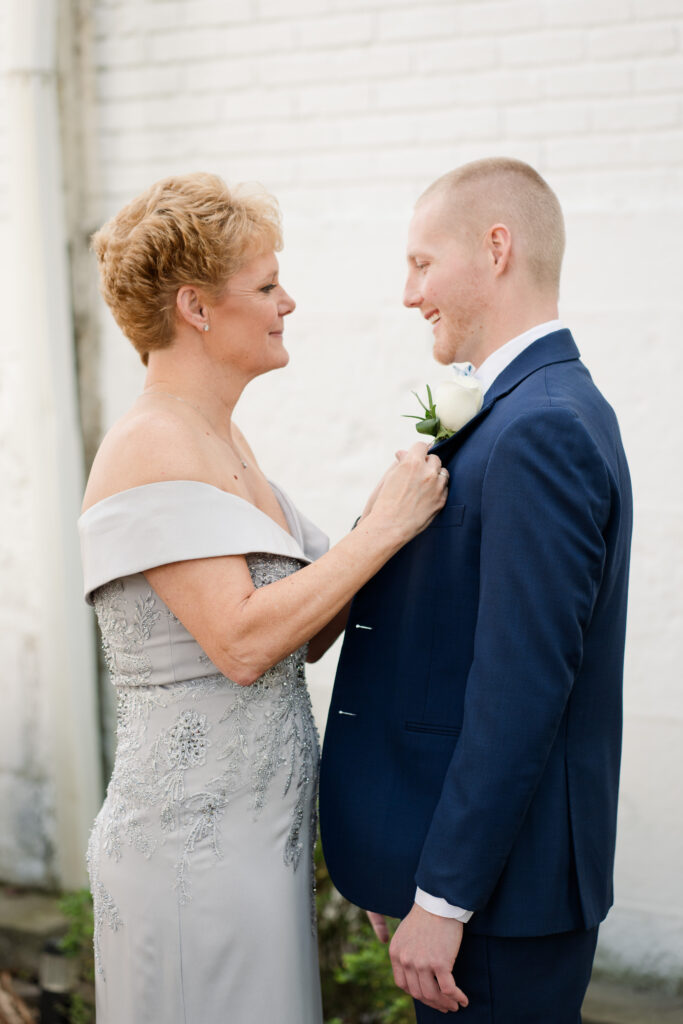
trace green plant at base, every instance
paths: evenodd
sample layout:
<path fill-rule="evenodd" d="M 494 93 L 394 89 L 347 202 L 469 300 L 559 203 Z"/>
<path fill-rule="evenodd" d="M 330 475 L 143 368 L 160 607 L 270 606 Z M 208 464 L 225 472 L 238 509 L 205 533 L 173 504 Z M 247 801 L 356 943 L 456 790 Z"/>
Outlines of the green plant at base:
<path fill-rule="evenodd" d="M 60 943 L 61 948 L 66 956 L 77 958 L 80 989 L 71 996 L 68 1020 L 68 1024 L 95 1024 L 95 1010 L 92 987 L 94 979 L 93 934 L 94 926 L 92 896 L 87 888 L 76 891 L 65 893 L 59 902 L 60 909 L 68 921 L 68 928 Z"/>
<path fill-rule="evenodd" d="M 69 1010 L 68 1024 L 91 1024 L 95 1021 L 94 1010 L 94 1006 L 83 998 L 79 993 L 74 993 L 71 998 Z"/>
<path fill-rule="evenodd" d="M 411 1024 L 414 1020 L 413 1002 L 411 998 L 396 987 L 386 945 L 379 943 L 370 925 L 351 938 L 352 951 L 344 954 L 342 958 L 342 964 L 335 973 L 335 979 L 341 986 L 352 985 L 360 989 L 372 1010 L 373 1018 L 382 1024 Z"/>

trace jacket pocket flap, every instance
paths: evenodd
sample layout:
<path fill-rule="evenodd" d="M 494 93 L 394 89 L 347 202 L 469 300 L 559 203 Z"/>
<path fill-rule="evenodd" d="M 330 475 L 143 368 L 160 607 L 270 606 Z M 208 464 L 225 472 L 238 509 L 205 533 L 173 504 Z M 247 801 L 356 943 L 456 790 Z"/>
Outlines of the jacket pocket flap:
<path fill-rule="evenodd" d="M 461 732 L 461 726 L 449 726 L 444 724 L 413 721 L 405 721 L 404 726 L 407 731 L 420 732 L 434 734 L 450 735 L 455 736 Z"/>
<path fill-rule="evenodd" d="M 441 528 L 461 526 L 464 523 L 465 505 L 446 505 L 431 524 L 429 528 Z"/>

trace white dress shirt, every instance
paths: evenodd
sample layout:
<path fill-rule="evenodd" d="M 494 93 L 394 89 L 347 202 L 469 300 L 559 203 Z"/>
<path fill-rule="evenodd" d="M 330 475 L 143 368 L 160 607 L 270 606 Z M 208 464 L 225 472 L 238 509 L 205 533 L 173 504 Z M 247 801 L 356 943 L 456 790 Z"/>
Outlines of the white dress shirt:
<path fill-rule="evenodd" d="M 508 341 L 492 353 L 472 374 L 476 378 L 481 382 L 485 394 L 500 373 L 519 355 L 530 345 L 541 338 L 564 327 L 561 320 L 555 319 L 534 327 Z M 443 917 L 454 918 L 464 923 L 469 921 L 473 912 L 450 904 L 443 898 L 430 895 L 418 887 L 415 896 L 415 903 L 432 914 Z"/>
<path fill-rule="evenodd" d="M 561 320 L 555 319 L 533 327 L 504 344 L 496 350 L 472 373 L 481 383 L 485 394 L 497 377 L 518 355 L 534 342 L 551 333 L 562 329 L 564 325 Z"/>

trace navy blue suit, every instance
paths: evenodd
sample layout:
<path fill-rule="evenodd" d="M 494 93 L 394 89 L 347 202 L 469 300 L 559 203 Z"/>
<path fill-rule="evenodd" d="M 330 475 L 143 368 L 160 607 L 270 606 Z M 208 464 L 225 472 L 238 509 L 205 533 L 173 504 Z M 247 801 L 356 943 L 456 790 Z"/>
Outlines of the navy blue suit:
<path fill-rule="evenodd" d="M 353 603 L 332 697 L 322 761 L 320 808 L 324 853 L 333 881 L 350 902 L 400 918 L 411 909 L 416 886 L 475 913 L 465 933 L 502 937 L 534 937 L 595 928 L 611 906 L 621 734 L 623 657 L 632 512 L 629 474 L 614 413 L 594 385 L 568 330 L 559 330 L 529 345 L 494 381 L 476 418 L 434 449 L 451 473 L 447 504 L 429 528 L 407 545 L 359 592 Z"/>

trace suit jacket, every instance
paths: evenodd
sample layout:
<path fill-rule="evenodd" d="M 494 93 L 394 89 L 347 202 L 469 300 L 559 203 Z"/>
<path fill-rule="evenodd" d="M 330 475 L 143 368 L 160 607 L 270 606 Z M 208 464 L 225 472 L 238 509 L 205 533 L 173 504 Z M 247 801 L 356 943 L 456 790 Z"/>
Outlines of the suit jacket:
<path fill-rule="evenodd" d="M 320 805 L 324 854 L 335 885 L 352 903 L 394 916 L 404 916 L 413 904 L 415 886 L 475 913 L 468 927 L 475 932 L 503 936 L 541 935 L 597 925 L 611 905 L 621 738 L 623 660 L 632 511 L 629 475 L 615 414 L 592 382 L 569 331 L 562 329 L 531 344 L 494 380 L 480 413 L 458 433 L 434 448 L 451 473 L 447 505 L 428 528 L 407 545 L 359 592 L 353 602 L 331 702 L 322 761 Z"/>

